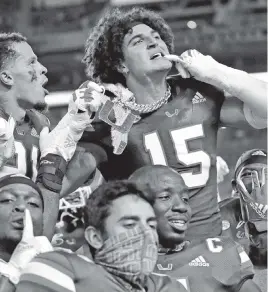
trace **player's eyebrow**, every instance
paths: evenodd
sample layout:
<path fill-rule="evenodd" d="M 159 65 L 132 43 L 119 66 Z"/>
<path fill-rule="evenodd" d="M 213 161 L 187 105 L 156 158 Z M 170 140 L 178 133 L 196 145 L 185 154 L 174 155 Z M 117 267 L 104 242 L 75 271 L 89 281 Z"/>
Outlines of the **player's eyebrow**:
<path fill-rule="evenodd" d="M 145 35 L 141 33 L 136 35 L 135 35 L 129 40 L 128 45 L 136 38 L 140 38 L 144 36 Z M 155 30 L 151 30 L 150 34 L 152 35 L 155 34 L 160 34 Z"/>
<path fill-rule="evenodd" d="M 139 217 L 138 216 L 134 216 L 133 214 L 133 216 L 129 215 L 126 215 L 122 217 L 119 219 L 119 223 L 120 221 L 131 220 L 138 221 L 139 219 Z"/>
<path fill-rule="evenodd" d="M 40 194 L 38 194 L 33 191 L 27 191 L 27 195 L 26 193 L 25 198 L 29 199 L 30 198 L 37 198 L 39 200 L 40 199 L 41 200 L 40 196 L 38 195 Z"/>
<path fill-rule="evenodd" d="M 167 186 L 163 188 L 162 191 L 163 192 L 171 192 L 175 189 L 174 188 Z"/>
<path fill-rule="evenodd" d="M 140 219 L 140 217 L 138 216 L 130 215 L 126 215 L 122 217 L 119 219 L 119 223 L 120 222 L 128 220 L 139 221 Z M 147 222 L 152 221 L 156 221 L 156 217 L 154 216 L 150 216 L 152 217 L 147 218 L 146 222 L 147 220 Z"/>
<path fill-rule="evenodd" d="M 15 196 L 18 194 L 11 188 L 6 188 L 1 190 L 0 191 L 0 195 L 3 194 L 7 193 Z"/>
<path fill-rule="evenodd" d="M 189 191 L 187 187 L 182 187 L 184 188 L 180 191 L 184 193 L 182 194 L 187 194 L 189 197 Z"/>
<path fill-rule="evenodd" d="M 0 190 L 0 200 L 10 196 L 11 198 L 12 196 L 15 200 L 18 196 L 18 195 L 14 190 L 10 189 L 3 189 L 5 190 Z"/>
<path fill-rule="evenodd" d="M 189 189 L 188 191 L 187 187 L 183 187 L 183 188 L 179 190 L 180 195 L 181 193 L 180 197 L 182 197 L 186 194 L 189 198 Z M 163 188 L 160 194 L 164 192 L 174 193 L 174 188 L 168 186 L 164 188 Z"/>
<path fill-rule="evenodd" d="M 37 56 L 35 55 L 31 57 L 30 58 L 28 61 L 30 63 L 33 61 L 37 61 Z"/>
<path fill-rule="evenodd" d="M 9 194 L 15 197 L 18 197 L 22 195 L 21 193 L 16 190 L 13 189 L 11 184 L 10 188 L 5 188 L 4 190 L 0 190 L 0 198 L 2 194 Z M 33 191 L 26 191 L 22 193 L 27 193 L 23 196 L 27 199 L 32 198 L 36 198 L 41 200 L 40 196 L 36 193 Z"/>
<path fill-rule="evenodd" d="M 138 33 L 140 34 L 134 35 L 131 39 L 130 37 L 130 41 L 129 39 L 127 46 L 128 45 L 136 38 L 140 38 L 144 37 L 144 34 L 142 33 Z M 151 35 L 158 34 L 159 36 L 159 32 L 153 29 L 151 29 L 150 33 Z"/>
<path fill-rule="evenodd" d="M 128 42 L 128 46 L 135 38 L 140 38 L 144 35 L 142 34 L 136 34 L 138 35 L 134 35 Z"/>

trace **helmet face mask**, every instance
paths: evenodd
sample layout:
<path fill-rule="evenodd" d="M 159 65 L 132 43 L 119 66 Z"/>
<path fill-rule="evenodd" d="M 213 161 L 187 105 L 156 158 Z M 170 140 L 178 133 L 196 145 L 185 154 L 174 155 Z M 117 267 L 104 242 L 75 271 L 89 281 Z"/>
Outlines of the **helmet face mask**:
<path fill-rule="evenodd" d="M 69 249 L 75 251 L 83 245 L 84 239 L 84 228 L 83 209 L 86 204 L 86 200 L 88 196 L 88 191 L 86 187 L 82 187 L 77 190 L 69 195 L 61 199 L 59 208 L 58 221 L 56 225 L 56 231 L 53 237 L 52 241 L 52 245 L 58 248 L 60 247 Z"/>
<path fill-rule="evenodd" d="M 82 208 L 85 206 L 86 202 L 86 198 L 87 198 L 83 188 L 81 187 L 74 192 L 67 196 L 61 199 L 60 198 L 60 203 L 59 210 L 62 211 L 69 209 L 75 209 Z"/>
<path fill-rule="evenodd" d="M 257 245 L 259 235 L 267 232 L 267 215 L 268 211 L 267 198 L 267 163 L 265 155 L 251 155 L 237 166 L 235 173 L 234 186 L 240 198 L 242 220 L 245 222 L 245 232 L 247 236 L 251 241 L 255 245 Z"/>
<path fill-rule="evenodd" d="M 81 187 L 74 192 L 60 200 L 59 212 L 58 221 L 57 225 L 62 225 L 63 223 L 64 222 L 70 224 L 72 223 L 75 227 L 76 224 L 75 224 L 78 220 L 83 222 L 83 209 L 86 205 L 87 193 L 85 189 L 86 188 Z"/>

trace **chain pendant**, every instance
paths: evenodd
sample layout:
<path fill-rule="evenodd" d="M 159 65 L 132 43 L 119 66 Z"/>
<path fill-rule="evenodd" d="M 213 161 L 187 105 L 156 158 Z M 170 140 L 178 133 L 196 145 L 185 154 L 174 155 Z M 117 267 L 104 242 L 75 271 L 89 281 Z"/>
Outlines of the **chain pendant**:
<path fill-rule="evenodd" d="M 122 107 L 116 104 L 110 100 L 107 100 L 101 109 L 99 113 L 99 118 L 121 133 L 128 133 L 133 125 L 137 118 L 130 110 L 122 108 Z M 109 118 L 109 114 L 110 114 L 113 109 L 115 115 L 116 123 L 112 122 Z"/>
<path fill-rule="evenodd" d="M 169 84 L 167 84 L 167 90 L 164 97 L 154 103 L 150 104 L 138 104 L 133 101 L 122 101 L 123 98 L 116 97 L 113 101 L 107 99 L 99 112 L 99 119 L 103 121 L 111 126 L 111 135 L 112 145 L 114 149 L 113 153 L 118 155 L 122 154 L 124 150 L 127 145 L 128 139 L 128 134 L 134 123 L 138 122 L 140 120 L 140 116 L 132 113 L 132 111 L 141 114 L 145 113 L 149 113 L 158 109 L 167 102 L 171 95 L 171 90 Z M 115 122 L 111 121 L 109 117 L 112 111 L 114 112 Z M 134 95 L 133 98 L 135 100 Z"/>

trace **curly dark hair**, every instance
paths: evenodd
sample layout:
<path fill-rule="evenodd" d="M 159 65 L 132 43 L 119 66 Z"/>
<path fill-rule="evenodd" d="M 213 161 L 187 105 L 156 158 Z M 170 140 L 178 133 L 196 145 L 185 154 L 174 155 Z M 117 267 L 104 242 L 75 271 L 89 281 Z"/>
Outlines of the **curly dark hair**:
<path fill-rule="evenodd" d="M 16 53 L 12 46 L 15 43 L 25 42 L 28 40 L 22 34 L 14 32 L 10 32 L 12 33 L 0 33 L 0 69 L 4 69 L 7 64 L 7 62 L 13 58 L 15 58 L 17 54 Z"/>
<path fill-rule="evenodd" d="M 123 59 L 122 45 L 125 34 L 129 31 L 129 23 L 134 22 L 140 22 L 147 25 L 159 33 L 171 53 L 174 51 L 174 37 L 171 29 L 162 17 L 154 12 L 143 8 L 137 7 L 124 11 L 117 8 L 111 11 L 101 18 L 98 23 L 92 31 L 87 39 L 83 61 L 86 65 L 86 74 L 92 81 L 103 83 L 120 83 L 125 85 L 125 78 L 117 69 Z"/>
<path fill-rule="evenodd" d="M 85 228 L 92 226 L 101 231 L 105 231 L 104 224 L 105 226 L 105 219 L 110 215 L 110 209 L 112 202 L 116 199 L 126 195 L 132 194 L 143 199 L 153 206 L 155 198 L 146 196 L 136 187 L 135 183 L 132 183 L 126 180 L 115 180 L 103 184 L 94 191 L 87 200 L 86 205 L 84 209 L 84 216 Z"/>

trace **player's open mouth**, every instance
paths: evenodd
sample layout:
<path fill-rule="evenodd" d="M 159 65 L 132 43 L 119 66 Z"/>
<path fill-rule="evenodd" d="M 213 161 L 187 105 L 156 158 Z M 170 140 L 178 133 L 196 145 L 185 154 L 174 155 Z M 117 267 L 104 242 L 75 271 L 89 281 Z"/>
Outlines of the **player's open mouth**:
<path fill-rule="evenodd" d="M 45 77 L 43 83 L 42 81 L 42 86 L 44 90 L 45 95 L 48 95 L 49 93 L 49 92 L 45 87 L 45 86 L 48 82 L 48 78 L 46 77 Z"/>
<path fill-rule="evenodd" d="M 49 95 L 49 91 L 45 88 L 43 87 L 45 95 L 45 96 L 48 95 Z"/>
<path fill-rule="evenodd" d="M 164 57 L 164 54 L 162 52 L 158 52 L 160 53 L 157 53 L 151 56 L 150 59 L 153 60 L 158 59 Z"/>
<path fill-rule="evenodd" d="M 169 224 L 175 229 L 179 231 L 185 231 L 187 228 L 187 222 L 184 220 L 169 220 Z"/>
<path fill-rule="evenodd" d="M 11 223 L 14 228 L 19 230 L 23 230 L 24 226 L 23 219 L 20 220 L 12 221 L 12 223 Z"/>

